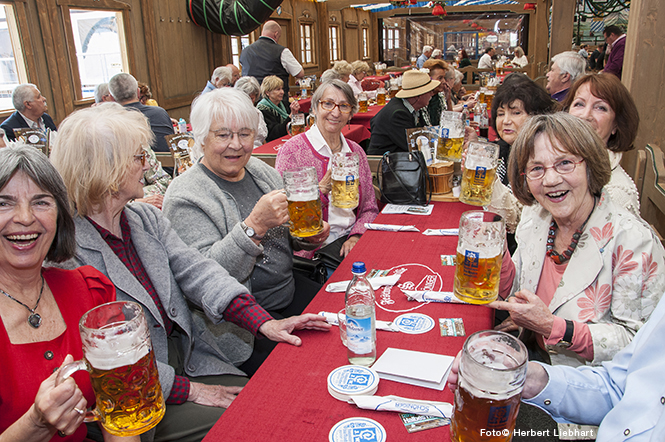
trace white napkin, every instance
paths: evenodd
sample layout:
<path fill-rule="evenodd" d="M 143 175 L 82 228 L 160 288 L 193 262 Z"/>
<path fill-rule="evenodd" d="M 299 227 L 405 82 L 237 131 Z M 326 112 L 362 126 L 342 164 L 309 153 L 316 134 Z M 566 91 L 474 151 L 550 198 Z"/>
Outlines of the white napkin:
<path fill-rule="evenodd" d="M 453 292 L 425 291 L 416 291 L 402 290 L 409 300 L 414 300 L 420 302 L 429 302 L 452 303 L 466 303 L 455 296 Z"/>
<path fill-rule="evenodd" d="M 400 331 L 398 327 L 392 322 L 376 320 L 375 322 L 376 326 L 376 329 L 381 330 L 396 332 Z M 336 313 L 322 311 L 317 314 L 325 317 L 327 322 L 332 325 L 339 326 L 338 317 Z"/>
<path fill-rule="evenodd" d="M 399 281 L 401 274 L 394 274 L 392 275 L 384 276 L 381 277 L 367 278 L 374 291 L 383 286 L 393 286 Z M 331 283 L 326 286 L 326 292 L 345 292 L 348 286 L 351 281 L 347 280 L 348 281 L 343 281 Z"/>
<path fill-rule="evenodd" d="M 400 231 L 415 232 L 419 232 L 419 230 L 413 225 L 408 226 L 400 225 L 381 224 L 369 223 L 364 223 L 364 227 L 370 230 L 391 231 L 396 232 Z"/>
<path fill-rule="evenodd" d="M 458 236 L 459 232 L 459 228 L 452 228 L 450 229 L 427 229 L 423 232 L 422 233 L 423 235 L 432 236 Z"/>
<path fill-rule="evenodd" d="M 350 397 L 349 402 L 355 404 L 360 408 L 378 411 L 390 411 L 440 417 L 449 419 L 452 414 L 452 404 L 444 402 L 427 401 L 404 398 L 392 395 L 383 397 L 379 396 L 372 396 L 360 395 Z"/>

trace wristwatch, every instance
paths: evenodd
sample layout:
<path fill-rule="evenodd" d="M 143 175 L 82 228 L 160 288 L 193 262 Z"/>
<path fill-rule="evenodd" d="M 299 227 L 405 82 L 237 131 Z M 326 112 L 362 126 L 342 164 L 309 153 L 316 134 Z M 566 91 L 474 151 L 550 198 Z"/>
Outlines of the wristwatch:
<path fill-rule="evenodd" d="M 558 345 L 564 348 L 567 348 L 571 346 L 574 333 L 574 322 L 566 319 L 566 329 L 563 338 L 559 341 Z"/>
<path fill-rule="evenodd" d="M 262 240 L 264 236 L 261 236 L 257 235 L 254 229 L 246 224 L 243 220 L 240 224 L 242 226 L 241 227 L 247 236 L 251 239 Z"/>

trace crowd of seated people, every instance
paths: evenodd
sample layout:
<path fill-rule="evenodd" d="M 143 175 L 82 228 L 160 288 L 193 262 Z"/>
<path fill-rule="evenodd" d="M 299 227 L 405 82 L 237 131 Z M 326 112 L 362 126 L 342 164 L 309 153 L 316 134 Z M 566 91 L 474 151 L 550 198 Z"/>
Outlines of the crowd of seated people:
<path fill-rule="evenodd" d="M 90 384 L 70 379 L 57 386 L 51 371 L 82 357 L 77 322 L 88 309 L 113 300 L 131 300 L 143 306 L 150 328 L 167 415 L 146 440 L 201 440 L 279 341 L 301 345 L 294 331 L 304 329 L 329 330 L 324 317 L 302 312 L 323 285 L 294 272 L 294 255 L 307 259 L 326 256 L 330 274 L 355 246 L 379 212 L 367 156 L 408 150 L 405 129 L 437 125 L 442 112 L 476 104 L 464 91 L 461 74 L 428 47 L 417 61 L 425 70 L 407 70 L 402 77 L 402 90 L 372 119 L 368 152 L 341 133 L 357 111 L 364 78 L 372 73 L 368 62 L 339 60 L 323 74 L 311 101 L 312 127 L 281 145 L 274 167 L 252 156 L 253 148 L 287 135 L 287 126 L 300 111 L 300 102 L 288 97 L 288 78 L 303 76 L 278 41 L 281 29 L 274 21 L 246 56 L 256 76 L 231 65 L 217 67 L 190 109 L 194 167 L 176 178 L 158 162 L 155 151 L 169 152 L 164 136 L 174 133 L 171 117 L 153 100 L 149 87 L 124 72 L 95 87 L 95 105 L 76 111 L 63 120 L 52 143 L 50 158 L 18 141 L 0 150 L 0 202 L 13 201 L 5 211 L 8 242 L 22 243 L 20 236 L 39 227 L 41 232 L 27 260 L 11 247 L 1 249 L 0 300 L 0 345 L 13 355 L 11 367 L 42 362 L 45 346 L 61 335 L 69 338 L 55 348 L 56 357 L 28 372 L 4 367 L 2 373 L 21 373 L 23 379 L 6 378 L 10 386 L 0 388 L 0 436 L 15 440 L 49 440 L 56 435 L 70 441 L 117 439 L 95 424 L 83 425 L 83 410 L 95 400 Z M 490 208 L 506 217 L 510 236 L 501 271 L 500 300 L 488 305 L 497 310 L 497 330 L 519 332 L 533 362 L 525 399 L 570 420 L 569 411 L 538 402 L 566 377 L 585 382 L 616 375 L 608 366 L 631 372 L 622 357 L 638 358 L 653 328 L 649 321 L 665 290 L 665 249 L 649 225 L 640 217 L 638 189 L 620 164 L 622 153 L 633 149 L 640 116 L 629 92 L 614 75 L 570 73 L 577 53 L 554 56 L 546 90 L 522 74 L 507 75 L 493 99 L 490 122 L 500 147 L 500 163 Z M 316 169 L 324 222 L 323 233 L 304 239 L 292 237 L 286 224 L 289 219 L 281 172 L 310 165 Z M 12 97 L 16 111 L 1 126 L 8 141 L 15 141 L 13 128 L 57 129 L 35 84 L 17 86 Z M 331 157 L 338 152 L 357 153 L 360 165 L 358 209 L 340 209 L 331 205 Z M 272 73 L 255 64 L 261 56 L 276 57 Z M 555 365 L 601 365 L 606 367 L 574 372 Z M 34 326 L 36 301 L 40 318 L 59 318 L 46 327 Z M 473 130 L 467 130 L 465 144 L 478 139 Z M 205 333 L 221 323 L 224 333 Z M 595 415 L 585 420 L 596 424 L 603 418 Z M 515 58 L 525 58 L 522 49 L 516 47 Z M 16 214 L 30 212 L 27 222 Z M 457 367 L 450 376 L 454 387 Z"/>

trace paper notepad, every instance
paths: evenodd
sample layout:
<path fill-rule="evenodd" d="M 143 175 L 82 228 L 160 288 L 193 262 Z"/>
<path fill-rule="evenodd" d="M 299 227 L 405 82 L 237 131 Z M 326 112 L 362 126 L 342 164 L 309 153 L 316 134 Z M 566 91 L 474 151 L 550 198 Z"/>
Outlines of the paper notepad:
<path fill-rule="evenodd" d="M 380 378 L 413 385 L 439 390 L 443 390 L 446 383 L 449 370 L 455 358 L 451 356 L 392 348 L 388 348 L 381 356 L 372 367 L 378 373 Z"/>

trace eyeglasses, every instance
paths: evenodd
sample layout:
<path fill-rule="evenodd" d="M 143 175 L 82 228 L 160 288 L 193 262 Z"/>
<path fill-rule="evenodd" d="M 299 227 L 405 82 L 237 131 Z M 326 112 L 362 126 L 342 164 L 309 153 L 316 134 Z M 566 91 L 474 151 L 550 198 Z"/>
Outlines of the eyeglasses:
<path fill-rule="evenodd" d="M 547 169 L 553 168 L 556 172 L 562 175 L 572 173 L 575 169 L 577 165 L 585 161 L 584 159 L 577 162 L 569 159 L 564 159 L 559 161 L 551 166 L 535 165 L 522 174 L 526 176 L 527 179 L 532 180 L 537 180 L 543 178 Z"/>
<path fill-rule="evenodd" d="M 144 150 L 142 150 L 142 152 L 143 153 L 134 155 L 134 159 L 140 161 L 140 162 L 142 166 L 145 166 L 147 156 L 147 152 Z"/>
<path fill-rule="evenodd" d="M 250 129 L 245 128 L 235 132 L 224 128 L 217 130 L 211 130 L 211 131 L 219 141 L 226 144 L 230 143 L 234 135 L 237 135 L 240 142 L 243 144 L 253 143 L 254 139 L 254 131 Z"/>
<path fill-rule="evenodd" d="M 338 104 L 331 100 L 320 100 L 319 103 L 322 109 L 329 111 L 333 111 L 335 107 L 338 107 L 341 113 L 349 113 L 353 110 L 353 106 L 347 103 L 340 103 Z"/>

